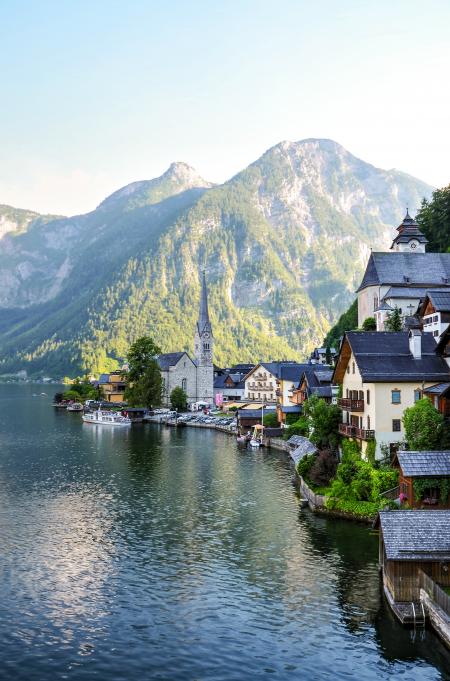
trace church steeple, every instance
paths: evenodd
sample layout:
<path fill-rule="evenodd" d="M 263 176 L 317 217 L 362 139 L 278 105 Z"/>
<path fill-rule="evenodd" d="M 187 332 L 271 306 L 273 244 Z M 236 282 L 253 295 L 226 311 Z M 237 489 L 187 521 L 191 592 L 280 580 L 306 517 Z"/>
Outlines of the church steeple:
<path fill-rule="evenodd" d="M 214 393 L 213 384 L 214 380 L 213 357 L 213 344 L 214 342 L 208 307 L 208 296 L 205 271 L 203 270 L 198 321 L 196 325 L 194 344 L 194 361 L 196 365 L 197 389 L 197 400 L 203 400 L 209 403 L 213 403 Z"/>
<path fill-rule="evenodd" d="M 427 240 L 421 231 L 417 222 L 409 214 L 408 208 L 402 223 L 397 227 L 398 234 L 394 239 L 390 249 L 398 252 L 425 253 Z"/>
<path fill-rule="evenodd" d="M 207 332 L 211 335 L 211 325 L 209 317 L 208 302 L 207 292 L 206 277 L 205 270 L 203 270 L 201 295 L 200 302 L 199 315 L 197 323 L 197 330 L 200 336 Z"/>

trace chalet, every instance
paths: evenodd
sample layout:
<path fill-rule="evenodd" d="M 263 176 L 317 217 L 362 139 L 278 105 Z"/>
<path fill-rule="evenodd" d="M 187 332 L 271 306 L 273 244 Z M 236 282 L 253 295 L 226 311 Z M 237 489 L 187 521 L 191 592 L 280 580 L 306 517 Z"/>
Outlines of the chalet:
<path fill-rule="evenodd" d="M 446 417 L 450 417 L 450 382 L 444 382 L 423 389 L 423 396 L 429 399 L 437 410 Z"/>
<path fill-rule="evenodd" d="M 436 344 L 432 336 L 416 330 L 408 332 L 347 332 L 344 336 L 332 381 L 342 386 L 342 398 L 338 399 L 338 405 L 343 409 L 343 418 L 338 430 L 342 435 L 360 441 L 363 456 L 370 441 L 376 439 L 376 458 L 382 458 L 382 445 L 388 445 L 393 452 L 404 439 L 402 419 L 404 410 L 421 398 L 422 390 L 439 382 L 449 381 L 449 366 L 437 352 Z"/>
<path fill-rule="evenodd" d="M 400 491 L 404 499 L 411 508 L 443 508 L 450 509 L 450 451 L 399 451 L 393 463 L 399 467 L 399 481 Z"/>
<path fill-rule="evenodd" d="M 291 401 L 293 392 L 298 384 L 300 379 L 306 368 L 313 365 L 307 364 L 287 364 L 281 366 L 278 373 L 276 394 L 277 396 L 277 417 L 279 423 L 286 423 L 287 415 L 292 414 L 299 416 L 301 412 L 301 406 Z"/>
<path fill-rule="evenodd" d="M 276 362 L 259 363 L 251 369 L 245 377 L 245 399 L 250 400 L 272 403 L 277 402 L 277 391 L 283 390 L 279 383 L 281 375 L 281 370 L 285 367 L 296 367 L 300 366 L 297 362 L 291 361 L 280 361 Z"/>
<path fill-rule="evenodd" d="M 423 331 L 432 334 L 436 341 L 450 325 L 450 290 L 428 290 L 423 301 L 419 307 L 419 314 L 422 320 Z"/>
<path fill-rule="evenodd" d="M 124 395 L 126 387 L 126 382 L 123 369 L 106 374 L 101 374 L 99 378 L 98 384 L 103 394 L 104 399 L 109 402 L 119 404 L 124 403 Z"/>
<path fill-rule="evenodd" d="M 244 375 L 240 373 L 224 373 L 220 372 L 214 379 L 214 397 L 216 405 L 220 405 L 228 401 L 239 401 L 244 398 L 245 388 Z"/>
<path fill-rule="evenodd" d="M 450 600 L 442 587 L 446 588 L 450 587 L 450 510 L 406 510 L 380 512 L 375 526 L 380 528 L 379 551 L 379 560 L 382 571 L 384 591 L 391 608 L 401 622 L 414 624 L 419 619 L 423 621 L 426 617 L 422 599 L 424 589 L 435 598 L 439 598 L 439 605 L 449 608 Z M 446 615 L 450 615 L 450 607 Z"/>
<path fill-rule="evenodd" d="M 417 223 L 407 212 L 403 221 L 397 229 L 398 234 L 393 241 L 390 252 L 372 252 L 369 259 L 362 281 L 357 291 L 358 299 L 358 325 L 361 326 L 366 318 L 375 316 L 377 323 L 377 330 L 383 330 L 385 321 L 390 311 L 398 306 L 403 317 L 413 315 L 429 289 L 450 291 L 450 253 L 426 253 L 427 240 L 421 232 Z"/>
<path fill-rule="evenodd" d="M 313 395 L 325 400 L 326 402 L 331 403 L 337 399 L 337 387 L 332 386 L 333 369 L 331 366 L 325 365 L 319 367 L 313 365 L 305 368 L 297 386 L 292 392 L 290 399 L 292 403 L 301 405 L 306 400 Z"/>

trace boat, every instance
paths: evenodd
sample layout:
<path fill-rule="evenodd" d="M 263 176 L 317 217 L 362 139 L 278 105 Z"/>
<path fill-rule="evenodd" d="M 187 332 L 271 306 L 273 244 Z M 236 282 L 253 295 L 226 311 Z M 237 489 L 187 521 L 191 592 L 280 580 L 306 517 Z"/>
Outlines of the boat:
<path fill-rule="evenodd" d="M 130 426 L 132 422 L 129 418 L 123 416 L 117 412 L 96 410 L 96 411 L 83 414 L 82 419 L 86 423 L 118 427 Z"/>
<path fill-rule="evenodd" d="M 263 426 L 260 424 L 256 424 L 254 427 L 253 432 L 251 438 L 249 442 L 250 447 L 255 448 L 261 447 L 262 445 L 263 431 Z"/>
<path fill-rule="evenodd" d="M 64 401 L 60 401 L 62 402 L 55 402 L 51 405 L 55 408 L 58 409 L 67 409 L 68 405 L 68 402 Z"/>
<path fill-rule="evenodd" d="M 82 404 L 77 402 L 72 402 L 74 403 L 70 403 L 67 407 L 67 411 L 76 412 L 84 411 L 83 410 L 83 406 Z"/>

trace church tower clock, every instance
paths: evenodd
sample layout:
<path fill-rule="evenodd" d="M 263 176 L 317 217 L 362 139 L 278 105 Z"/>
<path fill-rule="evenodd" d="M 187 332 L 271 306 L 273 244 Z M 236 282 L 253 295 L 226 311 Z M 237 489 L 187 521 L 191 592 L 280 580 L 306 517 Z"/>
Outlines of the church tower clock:
<path fill-rule="evenodd" d="M 211 323 L 209 318 L 208 301 L 208 297 L 205 272 L 203 272 L 199 313 L 196 329 L 194 343 L 194 358 L 197 368 L 197 400 L 212 403 L 214 395 L 213 384 L 214 382 L 213 357 L 213 346 L 214 342 Z"/>
<path fill-rule="evenodd" d="M 407 209 L 407 212 L 403 221 L 397 229 L 398 235 L 395 237 L 391 246 L 391 250 L 398 252 L 409 253 L 425 253 L 428 241 L 420 230 L 419 226 L 415 219 L 411 218 Z"/>

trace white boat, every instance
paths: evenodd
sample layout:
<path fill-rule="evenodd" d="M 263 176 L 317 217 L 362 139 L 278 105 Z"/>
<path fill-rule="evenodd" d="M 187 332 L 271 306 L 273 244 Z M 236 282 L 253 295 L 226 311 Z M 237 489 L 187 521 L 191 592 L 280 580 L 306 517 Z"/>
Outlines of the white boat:
<path fill-rule="evenodd" d="M 79 412 L 83 410 L 83 406 L 82 404 L 77 402 L 72 402 L 74 403 L 70 403 L 67 407 L 67 411 Z"/>
<path fill-rule="evenodd" d="M 82 420 L 86 423 L 111 426 L 130 426 L 132 422 L 129 418 L 122 416 L 119 412 L 104 411 L 99 410 L 87 413 L 82 416 Z"/>
<path fill-rule="evenodd" d="M 252 438 L 249 442 L 250 447 L 255 448 L 257 448 L 261 446 L 261 442 Z"/>

